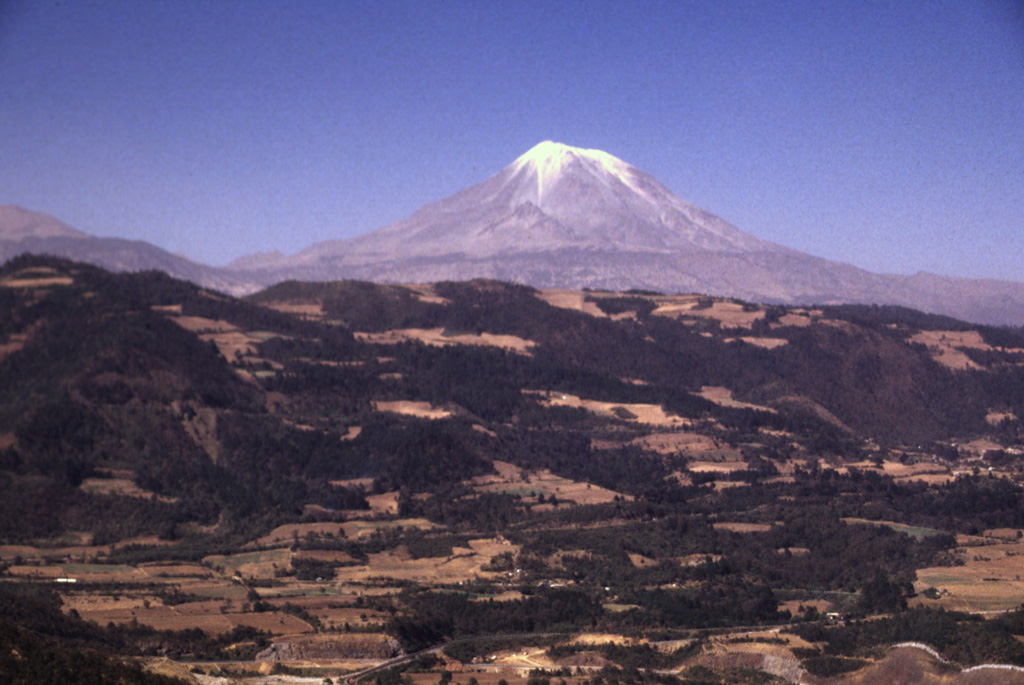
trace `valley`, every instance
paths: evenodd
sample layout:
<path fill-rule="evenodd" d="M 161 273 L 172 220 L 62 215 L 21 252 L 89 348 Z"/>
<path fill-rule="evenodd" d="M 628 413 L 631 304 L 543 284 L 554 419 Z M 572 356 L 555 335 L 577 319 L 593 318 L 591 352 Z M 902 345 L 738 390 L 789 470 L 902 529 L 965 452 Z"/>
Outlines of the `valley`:
<path fill-rule="evenodd" d="M 1024 333 L 894 307 L 765 305 L 693 294 L 538 289 L 488 280 L 413 285 L 289 281 L 238 299 L 154 272 L 119 274 L 56 258 L 17 257 L 0 268 L 0 625 L 11 649 L 0 658 L 0 669 L 43 668 L 44 657 L 20 660 L 11 654 L 88 653 L 98 672 L 137 667 L 129 682 L 342 682 L 380 663 L 366 683 L 632 683 L 892 682 L 893 673 L 914 672 L 918 682 L 1023 682 L 1014 669 L 965 670 L 983 664 L 1024 665 L 1024 542 Z M 926 643 L 939 657 L 897 644 Z"/>

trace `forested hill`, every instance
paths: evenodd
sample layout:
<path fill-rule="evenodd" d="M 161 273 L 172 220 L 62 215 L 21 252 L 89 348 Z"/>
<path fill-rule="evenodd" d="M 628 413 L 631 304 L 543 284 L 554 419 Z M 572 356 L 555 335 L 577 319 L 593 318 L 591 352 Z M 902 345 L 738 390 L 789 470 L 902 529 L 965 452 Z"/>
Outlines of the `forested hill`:
<path fill-rule="evenodd" d="M 685 431 L 740 450 L 755 463 L 823 457 L 836 460 L 883 459 L 889 451 L 950 455 L 962 444 L 983 438 L 1011 450 L 1020 443 L 1024 400 L 1024 337 L 1019 330 L 976 327 L 907 310 L 867 307 L 812 309 L 768 307 L 698 296 L 664 296 L 650 293 L 550 292 L 486 281 L 407 287 L 359 283 L 285 283 L 241 301 L 157 273 L 119 274 L 52 258 L 23 257 L 0 269 L 0 477 L 20 485 L 3 505 L 0 524 L 8 537 L 47 535 L 65 526 L 92 529 L 102 539 L 143 532 L 169 533 L 220 521 L 220 531 L 242 534 L 300 514 L 304 505 L 365 506 L 361 494 L 329 482 L 362 477 L 376 479 L 382 488 L 420 488 L 489 471 L 492 456 L 634 490 L 670 488 L 689 457 L 685 440 L 661 439 L 680 447 L 651 451 L 661 434 Z M 91 477 L 118 478 L 160 498 L 99 498 L 78 486 Z"/>
<path fill-rule="evenodd" d="M 946 654 L 965 664 L 998 657 L 1023 664 L 1017 613 L 980 627 L 969 616 L 938 614 L 934 608 L 990 607 L 1013 608 L 1020 594 L 988 554 L 1016 555 L 1023 523 L 1024 333 L 1016 329 L 978 327 L 905 309 L 866 306 L 827 308 L 771 307 L 704 296 L 537 290 L 490 280 L 402 286 L 355 282 L 282 284 L 242 300 L 156 273 L 118 274 L 60 259 L 28 256 L 0 266 L 0 577 L 14 589 L 80 571 L 83 582 L 42 593 L 48 606 L 77 607 L 89 621 L 118 623 L 69 647 L 98 650 L 96 669 L 121 669 L 109 654 L 210 658 L 256 653 L 288 630 L 317 631 L 341 641 L 358 617 L 358 630 L 383 632 L 410 650 L 478 634 L 596 630 L 642 637 L 792 621 L 812 644 L 786 657 L 822 671 L 863 662 L 824 655 L 870 656 L 872 644 L 930 639 L 934 625 L 949 623 Z M 43 655 L 67 648 L 67 634 L 85 631 L 72 612 L 30 640 L 24 616 L 0 617 L 13 638 Z M 818 611 L 898 615 L 845 632 L 820 627 Z M 605 650 L 602 657 L 624 664 L 652 654 Z M 953 583 L 947 569 L 959 569 L 958 596 L 921 582 Z M 576 659 L 575 646 L 549 650 L 552 659 Z M 697 658 L 700 642 L 666 660 Z M 0 677 L 25 669 L 0 662 Z M 294 592 L 308 603 L 287 608 Z"/>

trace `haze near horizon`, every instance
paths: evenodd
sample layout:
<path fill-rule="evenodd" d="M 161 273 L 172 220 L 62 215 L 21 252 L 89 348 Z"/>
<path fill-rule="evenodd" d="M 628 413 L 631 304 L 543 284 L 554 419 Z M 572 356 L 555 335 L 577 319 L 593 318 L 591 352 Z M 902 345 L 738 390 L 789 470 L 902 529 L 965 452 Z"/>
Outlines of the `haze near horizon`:
<path fill-rule="evenodd" d="M 421 206 L 488 178 L 542 139 L 606 151 L 655 177 L 672 192 L 764 240 L 875 271 L 1024 280 L 1024 127 L 1024 10 L 1011 0 L 968 3 L 613 3 L 308 3 L 96 2 L 69 4 L 15 1 L 0 4 L 0 150 L 0 202 L 49 214 L 87 233 L 145 240 L 203 262 L 221 264 L 254 251 L 296 252 L 318 241 L 354 237 L 406 217 Z"/>

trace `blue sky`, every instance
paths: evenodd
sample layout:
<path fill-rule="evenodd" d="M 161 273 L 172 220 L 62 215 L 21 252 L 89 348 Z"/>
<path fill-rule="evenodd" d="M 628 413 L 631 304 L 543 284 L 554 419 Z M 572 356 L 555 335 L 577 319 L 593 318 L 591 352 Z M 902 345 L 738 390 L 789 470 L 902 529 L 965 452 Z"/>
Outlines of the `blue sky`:
<path fill-rule="evenodd" d="M 927 272 L 1024 281 L 1024 4 L 1016 0 L 626 2 L 437 1 L 387 2 L 0 0 L 0 202 L 47 213 L 91 234 L 137 238 L 215 265 L 258 250 L 296 251 L 320 240 L 349 237 L 378 228 L 496 172 L 542 139 L 605 150 L 659 178 L 674 193 L 767 240 L 883 273 Z"/>

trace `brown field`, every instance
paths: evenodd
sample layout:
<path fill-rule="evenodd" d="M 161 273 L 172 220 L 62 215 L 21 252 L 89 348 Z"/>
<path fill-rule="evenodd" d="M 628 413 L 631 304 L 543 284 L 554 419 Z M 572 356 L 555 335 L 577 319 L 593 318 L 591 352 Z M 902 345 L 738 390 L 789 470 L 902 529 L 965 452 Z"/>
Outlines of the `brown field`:
<path fill-rule="evenodd" d="M 56 565 L 12 565 L 6 569 L 6 575 L 18 578 L 49 579 L 68 577 L 62 566 Z"/>
<path fill-rule="evenodd" d="M 376 411 L 393 413 L 429 419 L 443 419 L 453 416 L 451 412 L 447 410 L 435 407 L 428 402 L 408 401 L 376 401 L 372 403 Z"/>
<path fill-rule="evenodd" d="M 336 597 L 332 603 L 331 598 L 317 597 L 286 597 L 277 599 L 267 599 L 268 603 L 278 606 L 286 604 L 298 605 L 322 622 L 325 628 L 332 629 L 344 630 L 346 624 L 351 628 L 359 630 L 379 626 L 387 622 L 389 615 L 385 613 L 363 608 L 348 606 L 340 606 Z M 312 602 L 306 602 L 302 600 L 317 600 Z"/>
<path fill-rule="evenodd" d="M 196 316 L 173 316 L 172 320 L 183 328 L 194 333 L 219 333 L 234 332 L 238 330 L 235 325 L 223 320 L 217 320 Z"/>
<path fill-rule="evenodd" d="M 10 342 L 0 344 L 0 359 L 19 351 L 23 348 L 28 337 L 24 335 L 12 335 Z"/>
<path fill-rule="evenodd" d="M 135 482 L 129 479 L 115 478 L 86 478 L 79 487 L 84 492 L 102 495 L 114 495 L 147 499 L 156 499 L 163 502 L 173 502 L 177 499 L 160 496 L 155 493 L 141 489 Z"/>
<path fill-rule="evenodd" d="M 331 485 L 354 489 L 364 491 L 369 490 L 372 486 L 374 479 L 372 478 L 357 478 L 353 479 L 339 480 L 330 481 Z"/>
<path fill-rule="evenodd" d="M 265 361 L 255 356 L 256 350 L 255 346 L 260 340 L 246 333 L 237 331 L 225 333 L 205 334 L 198 335 L 205 342 L 213 341 L 224 358 L 232 362 L 238 357 L 244 357 L 251 361 Z"/>
<path fill-rule="evenodd" d="M 919 595 L 914 603 L 972 612 L 991 612 L 1017 609 L 1024 595 L 1024 541 L 1017 542 L 1015 528 L 1012 542 L 990 540 L 990 544 L 957 547 L 956 557 L 963 562 L 963 566 L 938 567 L 918 569 L 915 588 L 919 593 L 930 586 L 946 593 L 936 600 L 931 600 Z"/>
<path fill-rule="evenodd" d="M 498 602 L 511 601 L 515 601 L 523 599 L 524 595 L 520 591 L 509 590 L 495 595 L 475 597 L 471 601 L 494 601 Z"/>
<path fill-rule="evenodd" d="M 452 556 L 414 559 L 402 548 L 369 555 L 369 563 L 364 566 L 343 567 L 336 570 L 339 582 L 366 582 L 374 580 L 409 581 L 428 581 L 436 583 L 453 583 L 470 581 L 477 577 L 492 578 L 500 574 L 481 570 L 483 565 L 488 565 L 495 554 L 506 551 L 517 552 L 518 547 L 499 543 L 474 545 L 469 548 L 454 548 Z"/>
<path fill-rule="evenodd" d="M 5 560 L 14 559 L 18 557 L 29 559 L 37 559 L 42 558 L 38 547 L 27 545 L 0 545 L 0 559 Z"/>
<path fill-rule="evenodd" d="M 640 568 L 656 565 L 657 561 L 648 557 L 634 553 L 630 553 L 629 556 L 631 562 L 635 567 Z"/>
<path fill-rule="evenodd" d="M 600 416 L 622 418 L 639 423 L 655 426 L 680 428 L 689 426 L 691 422 L 678 416 L 666 413 L 664 409 L 658 405 L 646 404 L 611 403 L 585 399 L 572 395 L 554 392 L 538 391 L 523 391 L 537 399 L 543 406 L 564 406 L 584 409 Z M 636 418 L 628 418 L 629 414 Z"/>
<path fill-rule="evenodd" d="M 752 404 L 733 399 L 732 392 L 728 388 L 715 386 L 703 386 L 698 395 L 720 406 L 726 407 L 751 409 L 776 413 L 776 410 L 765 406 Z"/>
<path fill-rule="evenodd" d="M 777 323 L 771 325 L 773 328 L 786 327 L 805 327 L 810 326 L 813 320 L 812 316 L 820 316 L 822 312 L 800 311 L 792 311 L 780 317 Z"/>
<path fill-rule="evenodd" d="M 1021 538 L 1021 534 L 1024 530 L 1016 528 L 999 528 L 997 529 L 990 529 L 983 532 L 983 537 L 996 538 L 1006 541 L 1014 541 Z"/>
<path fill-rule="evenodd" d="M 710 472 L 717 473 L 729 473 L 744 470 L 750 467 L 747 462 L 739 460 L 727 461 L 693 461 L 688 463 L 687 467 L 691 472 L 700 473 L 706 473 Z"/>
<path fill-rule="evenodd" d="M 699 308 L 699 304 L 703 298 L 698 295 L 667 298 L 668 302 L 655 309 L 653 313 L 657 315 L 676 317 L 695 317 L 717 320 L 723 329 L 750 329 L 753 323 L 764 318 L 765 314 L 764 309 L 756 308 L 751 311 L 745 311 L 745 306 L 738 303 L 726 301 L 714 301 L 708 308 Z"/>
<path fill-rule="evenodd" d="M 722 555 L 718 554 L 713 554 L 695 553 L 679 558 L 679 561 L 682 566 L 689 567 L 695 567 L 703 565 L 709 561 L 714 562 L 720 561 L 722 559 Z"/>
<path fill-rule="evenodd" d="M 213 571 L 207 567 L 196 564 L 152 563 L 147 564 L 140 564 L 137 568 L 142 572 L 148 576 L 159 578 L 208 578 L 214 575 Z"/>
<path fill-rule="evenodd" d="M 366 499 L 370 507 L 369 512 L 358 512 L 364 514 L 372 516 L 377 515 L 398 515 L 398 499 L 399 493 L 396 491 L 374 495 L 367 495 Z"/>
<path fill-rule="evenodd" d="M 290 524 L 279 526 L 266 535 L 255 541 L 255 546 L 266 547 L 283 543 L 289 543 L 307 536 L 307 535 L 329 537 L 345 537 L 342 524 L 335 522 L 320 522 L 316 523 L 308 523 Z"/>
<path fill-rule="evenodd" d="M 203 559 L 204 563 L 216 569 L 221 567 L 228 573 L 235 573 L 246 577 L 267 578 L 274 578 L 276 570 L 289 568 L 291 560 L 291 552 L 287 549 L 274 549 L 266 551 L 245 553 L 230 555 L 217 555 L 209 556 Z"/>
<path fill-rule="evenodd" d="M 1013 412 L 990 411 L 986 416 L 986 421 L 989 425 L 996 426 L 1004 420 L 1015 420 L 1018 418 Z M 0 357 L 2 357 L 1 353 Z"/>
<path fill-rule="evenodd" d="M 731 488 L 742 487 L 750 487 L 750 483 L 743 481 L 716 480 L 711 484 L 716 491 L 719 491 Z"/>
<path fill-rule="evenodd" d="M 953 479 L 953 474 L 947 466 L 931 462 L 902 463 L 898 461 L 885 460 L 879 465 L 869 461 L 853 462 L 836 470 L 847 473 L 849 468 L 855 468 L 861 471 L 871 471 L 884 474 L 901 481 L 921 481 L 931 483 L 944 483 Z"/>
<path fill-rule="evenodd" d="M 373 333 L 355 332 L 356 339 L 375 344 L 395 344 L 407 341 L 419 341 L 428 345 L 442 347 L 452 345 L 465 345 L 495 347 L 522 354 L 529 354 L 536 343 L 513 335 L 493 334 L 485 332 L 478 334 L 461 333 L 457 334 L 446 334 L 443 328 L 431 329 L 405 329 L 391 330 L 381 333 Z"/>
<path fill-rule="evenodd" d="M 255 345 L 275 335 L 257 331 L 243 332 L 227 321 L 210 319 L 196 316 L 177 316 L 170 316 L 171 320 L 189 331 L 198 334 L 201 340 L 214 342 L 222 356 L 230 362 L 234 362 L 237 357 L 247 357 L 251 361 L 266 361 L 254 356 L 256 352 Z"/>
<path fill-rule="evenodd" d="M 297 559 L 309 559 L 323 562 L 338 563 L 351 563 L 355 561 L 353 557 L 344 551 L 338 550 L 302 550 L 296 552 L 293 557 Z"/>
<path fill-rule="evenodd" d="M 193 605 L 180 605 L 175 607 L 157 606 L 115 610 L 99 610 L 81 614 L 84 619 L 93 620 L 103 625 L 109 622 L 123 624 L 135 621 L 158 630 L 181 630 L 197 628 L 215 635 L 223 634 L 240 625 L 267 631 L 276 635 L 286 635 L 313 632 L 313 627 L 295 616 L 277 611 L 254 613 L 221 612 L 222 603 L 212 602 Z"/>
<path fill-rule="evenodd" d="M 606 314 L 598 308 L 595 302 L 585 300 L 587 293 L 571 290 L 541 290 L 538 297 L 552 306 L 581 312 L 599 318 L 607 318 Z"/>
<path fill-rule="evenodd" d="M 998 443 L 987 439 L 980 439 L 960 444 L 959 448 L 971 455 L 979 457 L 990 451 L 996 451 L 1004 448 Z"/>
<path fill-rule="evenodd" d="M 748 344 L 768 349 L 775 349 L 787 345 L 789 341 L 783 338 L 759 337 L 753 337 L 745 336 L 738 339 Z M 730 342 L 733 340 L 729 339 L 724 342 Z"/>
<path fill-rule="evenodd" d="M 645 449 L 664 454 L 674 454 L 680 452 L 700 456 L 709 461 L 717 460 L 738 461 L 741 455 L 739 450 L 730 447 L 709 436 L 691 432 L 679 431 L 655 433 L 635 439 L 631 442 Z"/>
<path fill-rule="evenodd" d="M 791 600 L 779 603 L 779 611 L 788 610 L 794 616 L 799 615 L 799 606 L 815 608 L 818 612 L 823 614 L 832 610 L 833 606 L 831 602 L 824 600 Z"/>
<path fill-rule="evenodd" d="M 765 532 L 770 530 L 772 526 L 770 524 L 739 522 L 715 522 L 711 525 L 717 530 L 726 530 L 739 533 L 748 533 Z"/>
<path fill-rule="evenodd" d="M 402 284 L 403 287 L 413 292 L 419 301 L 429 304 L 449 304 L 451 300 L 437 295 L 433 284 Z"/>
<path fill-rule="evenodd" d="M 994 349 L 983 341 L 978 331 L 920 331 L 910 338 L 910 342 L 924 344 L 937 362 L 952 369 L 960 370 L 981 368 L 964 353 L 961 348 L 968 348 L 984 350 Z"/>
<path fill-rule="evenodd" d="M 433 530 L 437 525 L 423 518 L 414 518 L 410 519 L 400 519 L 384 521 L 366 521 L 362 520 L 348 521 L 340 525 L 348 538 L 357 538 L 371 535 L 378 530 L 385 530 L 397 528 L 407 528 L 419 530 Z"/>
<path fill-rule="evenodd" d="M 322 302 L 300 301 L 278 301 L 266 304 L 270 308 L 285 313 L 296 315 L 302 318 L 317 320 L 323 318 L 324 314 Z"/>
<path fill-rule="evenodd" d="M 580 504 L 595 504 L 611 502 L 617 496 L 624 499 L 631 499 L 631 497 L 591 484 L 569 480 L 553 474 L 547 470 L 536 472 L 527 472 L 512 464 L 495 460 L 493 463 L 497 473 L 476 477 L 470 483 L 480 492 L 490 492 L 516 494 L 527 496 L 544 494 L 547 498 L 553 495 L 559 500 L 568 500 Z"/>
<path fill-rule="evenodd" d="M 13 288 L 34 288 L 70 285 L 74 282 L 71 277 L 52 276 L 50 277 L 27 277 L 23 278 L 11 277 L 0 280 L 0 287 Z"/>
<path fill-rule="evenodd" d="M 840 519 L 845 523 L 852 525 L 867 525 L 887 527 L 899 532 L 918 538 L 931 536 L 944 532 L 939 530 L 930 528 L 903 524 L 891 521 L 877 520 L 872 520 L 850 517 Z"/>

